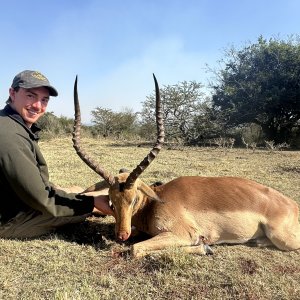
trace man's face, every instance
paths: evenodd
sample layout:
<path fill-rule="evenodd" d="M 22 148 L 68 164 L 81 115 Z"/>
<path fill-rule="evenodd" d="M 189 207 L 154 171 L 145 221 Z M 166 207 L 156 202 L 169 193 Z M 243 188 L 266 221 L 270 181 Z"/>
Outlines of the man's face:
<path fill-rule="evenodd" d="M 17 92 L 12 88 L 10 88 L 9 92 L 12 103 L 10 104 L 21 116 L 28 127 L 30 127 L 34 123 L 45 113 L 49 100 L 49 92 L 47 88 L 43 87 L 34 88 L 28 89 L 20 88 Z"/>

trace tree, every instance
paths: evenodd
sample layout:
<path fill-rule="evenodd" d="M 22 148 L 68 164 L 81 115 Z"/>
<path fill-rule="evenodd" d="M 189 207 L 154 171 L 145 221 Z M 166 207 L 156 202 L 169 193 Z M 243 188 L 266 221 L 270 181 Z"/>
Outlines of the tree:
<path fill-rule="evenodd" d="M 214 109 L 224 114 L 224 120 L 227 125 L 232 126 L 243 125 L 253 123 L 260 125 L 267 139 L 273 140 L 278 143 L 285 142 L 289 142 L 295 129 L 299 131 L 300 121 L 300 50 L 299 37 L 293 38 L 289 38 L 287 41 L 275 39 L 266 40 L 259 36 L 257 43 L 247 46 L 240 50 L 237 50 L 233 47 L 225 51 L 225 58 L 220 62 L 225 66 L 218 71 L 213 71 L 217 78 L 216 82 L 212 86 L 214 92 L 212 100 Z"/>
<path fill-rule="evenodd" d="M 42 129 L 42 135 L 45 136 L 49 137 L 53 136 L 69 134 L 72 133 L 74 120 L 63 116 L 59 117 L 55 116 L 53 112 L 46 112 L 37 122 L 38 126 Z"/>
<path fill-rule="evenodd" d="M 115 114 L 111 109 L 107 109 L 99 107 L 96 107 L 96 109 L 91 111 L 91 113 L 93 117 L 92 121 L 96 126 L 96 127 L 101 135 L 105 136 L 109 136 L 113 131 L 114 124 Z"/>
<path fill-rule="evenodd" d="M 191 130 L 193 126 L 194 118 L 200 114 L 203 105 L 204 97 L 204 93 L 200 90 L 203 88 L 202 84 L 194 81 L 188 82 L 184 81 L 174 85 L 163 86 L 160 90 L 162 105 L 164 116 L 164 120 L 166 131 L 166 136 L 170 139 L 189 141 L 193 137 L 194 132 Z M 148 96 L 144 102 L 142 102 L 143 106 L 141 114 L 141 121 L 142 127 L 152 129 L 154 134 L 156 134 L 155 123 L 155 95 L 153 94 Z M 152 131 L 147 133 L 151 134 Z"/>
<path fill-rule="evenodd" d="M 194 117 L 192 125 L 189 132 L 189 138 L 186 142 L 190 145 L 201 145 L 205 144 L 210 143 L 213 139 L 227 136 L 230 132 L 227 129 L 224 123 L 223 119 L 223 115 L 217 111 L 213 109 L 212 104 L 210 99 L 208 99 L 202 103 L 201 108 L 198 114 Z"/>
<path fill-rule="evenodd" d="M 134 114 L 133 109 L 125 108 L 120 112 L 115 112 L 110 109 L 100 108 L 102 107 L 98 107 L 91 112 L 93 117 L 92 121 L 95 125 L 101 135 L 105 136 L 109 136 L 113 135 L 117 137 L 125 133 L 128 134 L 134 134 L 135 131 L 137 131 L 137 116 L 135 112 Z"/>

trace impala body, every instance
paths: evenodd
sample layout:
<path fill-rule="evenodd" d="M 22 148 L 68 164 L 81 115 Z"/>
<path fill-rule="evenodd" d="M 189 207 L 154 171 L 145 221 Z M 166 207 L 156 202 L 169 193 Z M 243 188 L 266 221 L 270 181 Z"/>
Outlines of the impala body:
<path fill-rule="evenodd" d="M 189 176 L 177 178 L 165 184 L 155 187 L 149 186 L 142 181 L 138 177 L 153 160 L 159 152 L 164 139 L 164 129 L 161 114 L 159 90 L 157 82 L 154 76 L 156 91 L 156 114 L 158 137 L 155 146 L 139 165 L 130 173 L 123 173 L 113 176 L 92 161 L 81 148 L 79 144 L 80 114 L 77 91 L 77 79 L 74 87 L 75 121 L 73 137 L 74 147 L 83 161 L 102 177 L 106 180 L 89 188 L 85 192 L 108 188 L 109 196 L 114 208 L 116 222 L 115 231 L 117 239 L 124 241 L 130 237 L 132 225 L 138 230 L 147 233 L 153 237 L 143 242 L 136 243 L 132 247 L 132 255 L 137 258 L 152 252 L 174 246 L 180 247 L 187 252 L 205 254 L 211 253 L 210 245 L 225 243 L 244 243 L 251 242 L 259 246 L 274 246 L 281 250 L 295 250 L 300 248 L 300 240 L 299 209 L 297 203 L 273 189 L 247 179 L 232 177 L 209 177 Z"/>
<path fill-rule="evenodd" d="M 297 203 L 275 190 L 250 180 L 236 177 L 208 177 L 190 176 L 180 177 L 160 186 L 150 187 L 138 179 L 134 188 L 134 192 L 126 190 L 120 193 L 120 187 L 126 180 L 129 174 L 123 173 L 115 177 L 115 185 L 109 187 L 109 195 L 114 207 L 116 222 L 115 229 L 116 237 L 123 242 L 130 237 L 132 225 L 139 231 L 149 234 L 152 238 L 132 245 L 132 255 L 137 258 L 155 251 L 176 246 L 183 247 L 183 250 L 191 253 L 208 254 L 212 253 L 209 245 L 226 243 L 233 244 L 250 243 L 259 246 L 274 246 L 281 250 L 295 250 L 300 248 L 300 226 L 298 221 L 299 211 Z M 88 191 L 95 189 L 91 187 Z"/>

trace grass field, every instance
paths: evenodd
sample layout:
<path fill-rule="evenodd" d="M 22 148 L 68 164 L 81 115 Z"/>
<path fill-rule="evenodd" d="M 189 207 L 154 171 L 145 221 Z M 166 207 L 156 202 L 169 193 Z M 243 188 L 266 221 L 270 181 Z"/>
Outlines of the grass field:
<path fill-rule="evenodd" d="M 130 243 L 121 244 L 115 243 L 113 231 L 114 226 L 112 217 L 98 218 L 92 217 L 84 223 L 73 226 L 42 238 L 24 241 L 0 239 L 0 299 L 79 299 L 245 299 L 300 299 L 300 251 L 284 252 L 269 248 L 253 248 L 245 245 L 223 246 L 214 246 L 214 256 L 201 256 L 184 253 L 177 249 L 171 249 L 160 254 L 149 255 L 141 259 L 132 259 L 128 256 L 116 257 L 111 254 L 115 251 L 128 250 Z M 140 177 L 148 184 L 158 180 L 167 181 L 181 175 L 220 176 L 240 176 L 255 180 L 278 190 L 300 203 L 300 152 L 285 151 L 272 153 L 265 150 L 252 151 L 241 149 L 177 148 L 165 146 L 157 158 Z M 72 148 L 71 138 L 63 138 L 39 143 L 49 166 L 51 181 L 62 186 L 78 185 L 87 187 L 99 180 L 98 176 L 81 161 Z M 151 145 L 138 147 L 134 144 L 123 144 L 119 142 L 83 139 L 87 152 L 112 173 L 117 173 L 122 166 L 132 170 L 150 150 Z"/>

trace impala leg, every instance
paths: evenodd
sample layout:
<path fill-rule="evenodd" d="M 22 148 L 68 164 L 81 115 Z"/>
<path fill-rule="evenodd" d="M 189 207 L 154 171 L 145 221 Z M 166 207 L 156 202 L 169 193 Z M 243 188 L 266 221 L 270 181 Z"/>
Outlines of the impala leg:
<path fill-rule="evenodd" d="M 170 232 L 164 232 L 160 234 L 149 239 L 145 241 L 134 244 L 131 249 L 131 255 L 136 258 L 142 257 L 146 255 L 154 252 L 172 247 L 183 247 L 182 249 L 187 252 L 190 253 L 206 254 L 208 253 L 210 254 L 208 246 L 201 243 L 192 247 L 190 241 L 182 239 Z"/>
<path fill-rule="evenodd" d="M 298 229 L 299 230 L 289 231 L 284 230 L 280 229 L 272 230 L 269 233 L 269 238 L 275 246 L 281 250 L 286 251 L 295 250 L 300 249 L 300 225 Z"/>
<path fill-rule="evenodd" d="M 300 249 L 300 225 L 298 221 L 298 216 L 296 213 L 292 219 L 291 215 L 287 220 L 282 221 L 281 226 L 274 224 L 266 225 L 265 230 L 266 234 L 271 241 L 275 246 L 281 250 L 286 251 L 295 250 Z"/>

